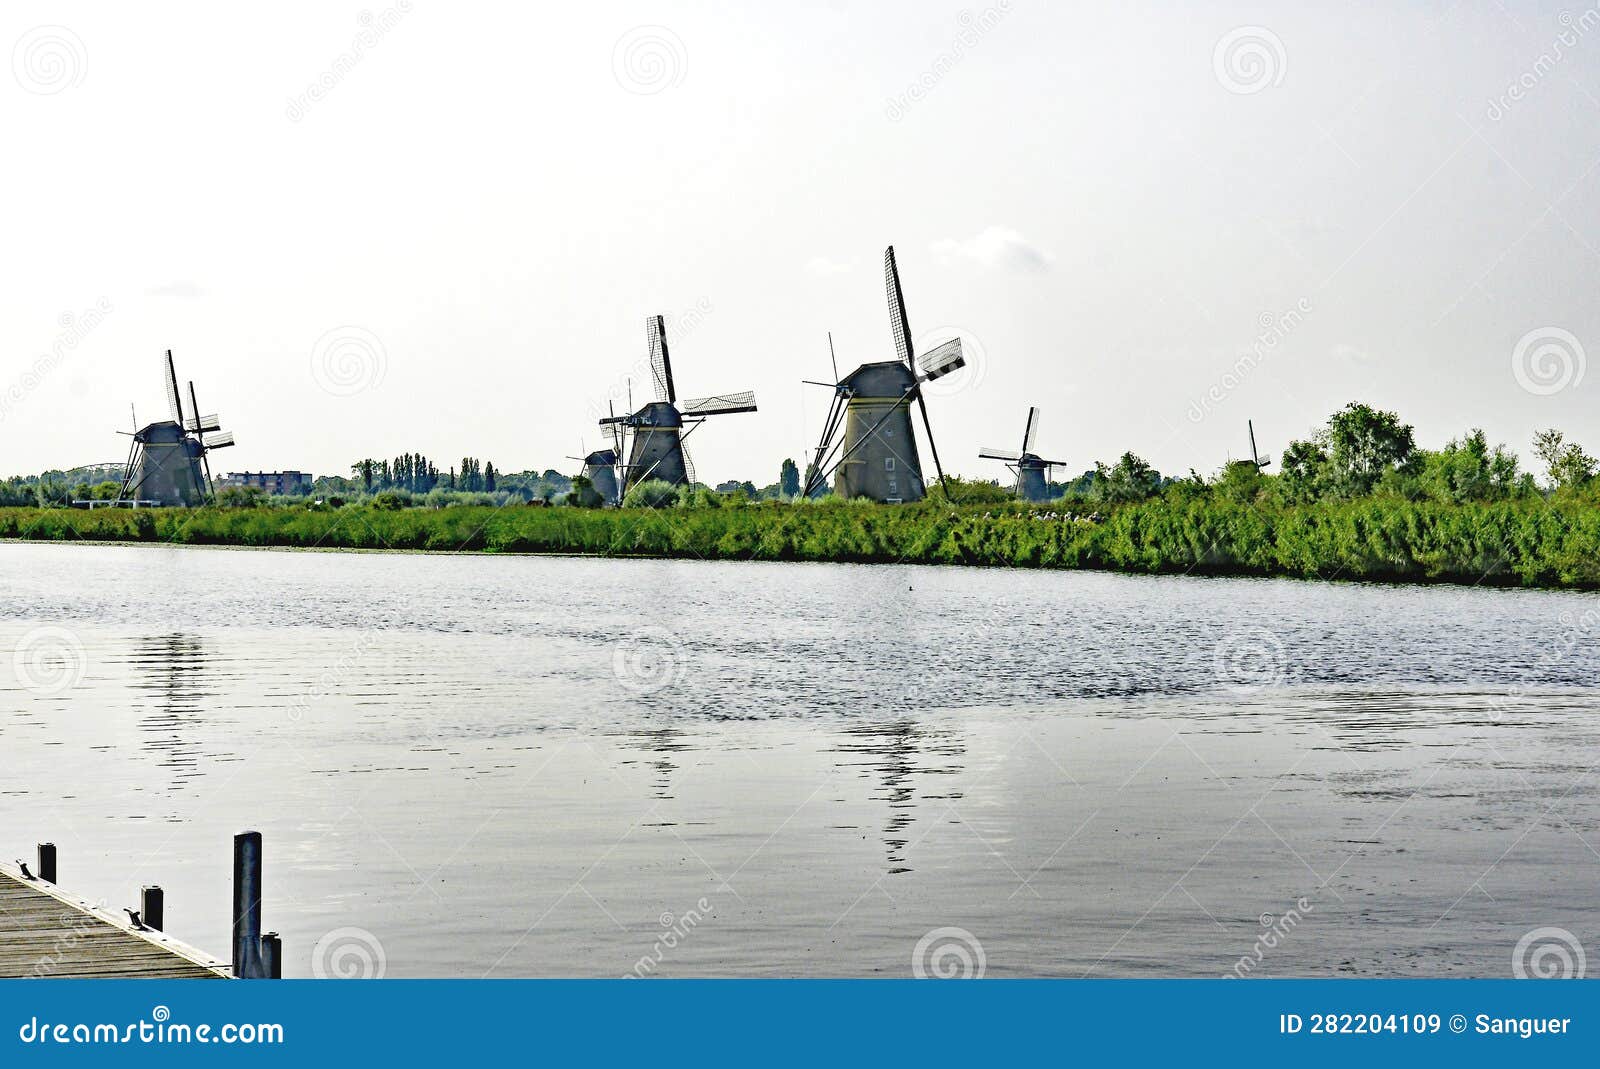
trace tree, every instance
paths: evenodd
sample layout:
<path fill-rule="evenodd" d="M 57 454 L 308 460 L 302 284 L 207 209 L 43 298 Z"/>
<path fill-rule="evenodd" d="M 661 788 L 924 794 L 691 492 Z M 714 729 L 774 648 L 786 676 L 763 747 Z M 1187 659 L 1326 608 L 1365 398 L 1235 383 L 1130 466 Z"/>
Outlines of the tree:
<path fill-rule="evenodd" d="M 1357 497 L 1369 494 L 1388 473 L 1416 474 L 1423 460 L 1416 450 L 1413 426 L 1402 424 L 1394 413 L 1377 410 L 1366 404 L 1353 402 L 1332 416 L 1326 426 L 1315 431 L 1308 440 L 1291 441 L 1281 457 L 1280 493 L 1291 503 L 1303 503 L 1329 496 Z"/>
<path fill-rule="evenodd" d="M 572 487 L 565 499 L 565 504 L 574 507 L 593 509 L 602 507 L 604 503 L 603 497 L 593 486 L 592 480 L 582 476 L 576 476 L 572 481 Z"/>
<path fill-rule="evenodd" d="M 1252 504 L 1267 484 L 1267 480 L 1255 462 L 1247 460 L 1229 462 L 1219 474 L 1213 485 L 1216 492 L 1226 500 L 1242 504 Z"/>
<path fill-rule="evenodd" d="M 1348 496 L 1358 496 L 1369 492 L 1387 470 L 1406 470 L 1411 464 L 1415 450 L 1414 430 L 1411 425 L 1402 424 L 1396 414 L 1375 409 L 1363 403 L 1352 402 L 1330 418 L 1326 432 L 1327 454 L 1340 489 Z"/>
<path fill-rule="evenodd" d="M 1590 482 L 1596 476 L 1597 460 L 1586 453 L 1577 443 L 1566 443 L 1563 432 L 1553 429 L 1537 432 L 1534 439 L 1534 452 L 1545 465 L 1548 482 L 1552 489 L 1577 489 Z"/>
<path fill-rule="evenodd" d="M 625 508 L 666 508 L 676 504 L 678 497 L 678 488 L 672 484 L 662 480 L 651 479 L 638 483 L 627 491 L 623 504 Z"/>
<path fill-rule="evenodd" d="M 814 496 L 822 496 L 830 490 L 825 484 L 818 482 L 817 486 L 812 488 L 812 483 L 818 472 L 817 465 L 813 462 L 808 462 L 805 471 L 805 479 L 802 485 L 802 491 L 810 487 Z"/>
<path fill-rule="evenodd" d="M 1331 491 L 1331 475 L 1327 453 L 1315 436 L 1308 440 L 1290 442 L 1281 455 L 1278 485 L 1283 497 L 1290 503 L 1305 503 L 1317 500 Z"/>
<path fill-rule="evenodd" d="M 495 492 L 496 488 L 496 474 L 492 462 L 486 463 L 483 479 L 484 479 L 484 490 L 491 493 Z"/>
<path fill-rule="evenodd" d="M 1096 468 L 1095 492 L 1098 499 L 1107 502 L 1120 502 L 1141 500 L 1154 495 L 1160 488 L 1162 479 L 1159 472 L 1143 459 L 1130 452 L 1125 452 L 1115 465 L 1110 467 L 1098 462 Z"/>
<path fill-rule="evenodd" d="M 215 501 L 218 507 L 232 509 L 245 509 L 258 507 L 265 494 L 261 487 L 249 486 L 231 486 L 224 488 L 217 493 Z"/>
<path fill-rule="evenodd" d="M 1422 453 L 1420 482 L 1424 493 L 1433 499 L 1452 503 L 1501 500 L 1512 495 L 1517 490 L 1517 459 L 1500 445 L 1490 449 L 1484 431 L 1476 428 L 1462 438 L 1450 441 L 1442 451 Z"/>
<path fill-rule="evenodd" d="M 780 493 L 785 497 L 792 498 L 798 495 L 800 490 L 799 470 L 794 461 L 786 458 L 782 464 L 779 483 L 780 487 Z"/>

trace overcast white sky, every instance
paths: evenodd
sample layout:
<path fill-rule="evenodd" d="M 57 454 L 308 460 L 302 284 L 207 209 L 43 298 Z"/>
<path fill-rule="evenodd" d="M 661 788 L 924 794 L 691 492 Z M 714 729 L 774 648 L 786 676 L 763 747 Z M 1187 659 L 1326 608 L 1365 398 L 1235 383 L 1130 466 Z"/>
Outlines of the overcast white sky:
<path fill-rule="evenodd" d="M 640 376 L 647 314 L 678 316 L 673 352 L 681 397 L 754 388 L 762 411 L 716 419 L 690 439 L 702 479 L 775 480 L 780 461 L 814 445 L 828 397 L 799 379 L 827 377 L 830 328 L 843 366 L 892 357 L 879 264 L 884 245 L 897 245 L 913 331 L 934 340 L 959 330 L 980 371 L 934 392 L 931 416 L 947 466 L 967 474 L 1005 475 L 976 449 L 1017 439 L 1028 403 L 1044 408 L 1039 451 L 1079 469 L 1132 448 L 1167 472 L 1210 471 L 1245 452 L 1246 417 L 1272 453 L 1353 398 L 1397 409 L 1431 446 L 1475 424 L 1525 454 L 1534 429 L 1555 424 L 1597 449 L 1599 383 L 1562 332 L 1600 356 L 1600 14 L 1556 3 L 1082 4 L 956 4 L 633 3 L 577 5 L 287 2 L 269 5 L 11 2 L 0 13 L 6 217 L 0 294 L 0 474 L 123 458 L 132 401 L 142 423 L 165 411 L 157 358 L 166 347 L 241 443 L 213 466 L 345 473 L 354 458 L 420 449 L 444 465 L 470 453 L 507 470 L 574 466 L 562 458 L 600 443 L 593 415 L 625 375 Z M 1237 382 L 1231 370 L 1271 316 L 1310 310 Z M 111 310 L 57 361 L 37 361 L 102 298 Z M 389 27 L 349 65 L 363 10 Z M 332 367 L 317 344 L 335 331 Z"/>

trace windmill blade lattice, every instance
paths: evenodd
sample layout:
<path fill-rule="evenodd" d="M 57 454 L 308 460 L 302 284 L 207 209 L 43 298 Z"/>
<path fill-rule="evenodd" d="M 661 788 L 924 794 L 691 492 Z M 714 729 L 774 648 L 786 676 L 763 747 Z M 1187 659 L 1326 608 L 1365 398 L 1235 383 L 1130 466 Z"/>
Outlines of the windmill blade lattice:
<path fill-rule="evenodd" d="M 757 411 L 753 391 L 744 391 L 736 393 L 693 399 L 677 405 L 681 414 L 686 417 Z"/>
<path fill-rule="evenodd" d="M 1026 424 L 1022 452 L 1025 454 L 1033 452 L 1039 424 L 1040 411 L 1039 407 L 1029 407 Z"/>
<path fill-rule="evenodd" d="M 169 411 L 172 421 L 180 426 L 184 426 L 184 418 L 172 354 L 169 349 L 165 355 L 165 383 L 169 405 Z"/>
<path fill-rule="evenodd" d="M 893 246 L 886 248 L 884 259 L 885 283 L 889 309 L 891 328 L 897 357 L 915 370 L 913 347 Z"/>
<path fill-rule="evenodd" d="M 665 333 L 664 316 L 656 315 L 647 319 L 647 332 L 650 360 L 657 400 L 676 404 L 675 388 L 672 376 L 669 351 Z"/>

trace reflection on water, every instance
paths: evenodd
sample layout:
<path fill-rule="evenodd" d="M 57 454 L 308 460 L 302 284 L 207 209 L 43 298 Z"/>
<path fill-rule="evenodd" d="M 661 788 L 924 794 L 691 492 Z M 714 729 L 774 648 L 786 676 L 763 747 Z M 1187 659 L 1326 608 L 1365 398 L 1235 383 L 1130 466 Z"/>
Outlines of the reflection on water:
<path fill-rule="evenodd" d="M 686 733 L 678 727 L 667 726 L 612 734 L 624 750 L 636 750 L 646 755 L 644 763 L 654 771 L 653 791 L 656 798 L 665 800 L 674 797 L 670 794 L 672 774 L 678 767 L 675 756 L 694 749 Z M 627 765 L 639 763 L 637 758 L 624 758 L 620 763 Z"/>
<path fill-rule="evenodd" d="M 58 678 L 18 668 L 0 678 L 0 821 L 17 853 L 54 838 L 71 889 L 117 903 L 160 881 L 174 934 L 214 950 L 227 946 L 228 841 L 247 826 L 267 836 L 267 922 L 284 933 L 292 974 L 311 975 L 319 938 L 340 927 L 367 928 L 381 944 L 389 976 L 622 975 L 651 949 L 667 917 L 695 908 L 707 919 L 651 970 L 662 975 L 907 975 L 916 942 L 934 927 L 961 927 L 982 941 L 990 975 L 1223 975 L 1255 944 L 1261 920 L 1306 899 L 1306 920 L 1253 975 L 1504 975 L 1516 940 L 1539 925 L 1594 931 L 1600 860 L 1579 835 L 1600 817 L 1593 766 L 1600 650 L 1575 624 L 1597 600 L 1585 595 L 939 569 L 0 545 L 0 654 L 48 647 L 37 664 L 81 667 Z M 618 635 L 634 636 L 641 665 L 611 654 Z"/>
<path fill-rule="evenodd" d="M 902 720 L 880 724 L 851 725 L 842 729 L 842 737 L 830 750 L 846 756 L 839 765 L 859 768 L 862 775 L 877 782 L 869 797 L 884 802 L 888 811 L 883 831 L 889 875 L 910 871 L 906 858 L 907 834 L 917 814 L 919 786 L 926 792 L 924 776 L 957 775 L 962 771 L 959 759 L 964 750 L 954 731 Z M 942 798 L 952 800 L 962 797 L 958 789 Z"/>
<path fill-rule="evenodd" d="M 128 686 L 135 694 L 142 748 L 156 752 L 159 766 L 170 771 L 172 789 L 177 790 L 199 774 L 201 751 L 187 730 L 208 713 L 204 674 L 208 662 L 204 643 L 198 636 L 175 633 L 137 639 L 125 661 L 133 668 L 135 677 Z"/>

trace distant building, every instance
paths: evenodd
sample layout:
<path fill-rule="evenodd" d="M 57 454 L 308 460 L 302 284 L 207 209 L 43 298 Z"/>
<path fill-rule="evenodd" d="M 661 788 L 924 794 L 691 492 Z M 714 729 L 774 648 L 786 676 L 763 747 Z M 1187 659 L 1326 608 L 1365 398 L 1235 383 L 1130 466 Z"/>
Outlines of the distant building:
<path fill-rule="evenodd" d="M 239 487 L 256 487 L 269 494 L 282 495 L 310 493 L 314 478 L 312 474 L 298 471 L 281 471 L 283 472 L 228 473 L 216 481 L 218 488 Z"/>

